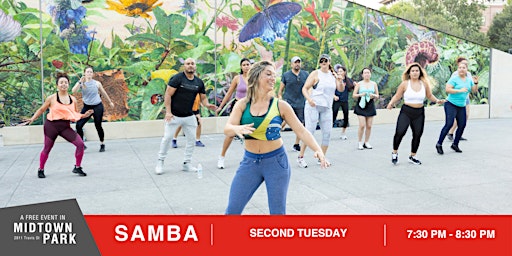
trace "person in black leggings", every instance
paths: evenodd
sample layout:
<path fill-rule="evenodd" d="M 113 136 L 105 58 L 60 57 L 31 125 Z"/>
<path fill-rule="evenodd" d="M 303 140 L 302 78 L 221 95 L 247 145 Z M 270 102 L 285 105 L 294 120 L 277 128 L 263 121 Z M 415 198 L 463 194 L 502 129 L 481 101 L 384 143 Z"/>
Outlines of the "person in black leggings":
<path fill-rule="evenodd" d="M 89 66 L 84 69 L 84 75 L 75 85 L 72 89 L 72 93 L 76 92 L 80 89 L 82 93 L 82 97 L 84 105 L 80 113 L 84 113 L 92 108 L 94 111 L 93 117 L 94 119 L 94 123 L 101 143 L 99 152 L 105 152 L 104 137 L 104 132 L 102 127 L 102 123 L 104 108 L 102 101 L 101 96 L 105 97 L 109 102 L 111 107 L 115 107 L 112 101 L 104 89 L 102 85 L 99 81 L 93 79 L 94 72 L 92 67 Z M 83 140 L 84 135 L 83 128 L 85 124 L 90 120 L 90 116 L 79 120 L 76 124 L 76 128 L 77 132 Z"/>
<path fill-rule="evenodd" d="M 395 166 L 398 162 L 398 149 L 402 139 L 406 133 L 409 126 L 411 127 L 413 135 L 411 145 L 411 152 L 409 158 L 409 162 L 419 165 L 422 162 L 416 158 L 416 153 L 419 147 L 421 137 L 423 132 L 425 119 L 424 104 L 425 97 L 431 101 L 437 103 L 444 103 L 446 100 L 438 100 L 432 93 L 427 75 L 426 73 L 419 63 L 413 63 L 407 66 L 402 76 L 402 81 L 394 95 L 387 106 L 387 109 L 391 110 L 400 100 L 403 96 L 404 100 L 404 103 L 401 108 L 397 123 L 393 141 L 392 162 Z"/>
<path fill-rule="evenodd" d="M 333 104 L 333 126 L 337 118 L 340 107 L 341 107 L 343 114 L 343 119 L 341 139 L 343 140 L 347 140 L 346 131 L 347 126 L 348 128 L 349 114 L 349 109 L 348 94 L 354 87 L 352 79 L 347 76 L 346 72 L 346 68 L 339 64 L 336 64 L 334 67 L 335 73 L 336 71 L 340 77 L 341 75 L 344 85 L 345 83 L 345 89 L 342 93 L 337 90 L 336 89 Z"/>

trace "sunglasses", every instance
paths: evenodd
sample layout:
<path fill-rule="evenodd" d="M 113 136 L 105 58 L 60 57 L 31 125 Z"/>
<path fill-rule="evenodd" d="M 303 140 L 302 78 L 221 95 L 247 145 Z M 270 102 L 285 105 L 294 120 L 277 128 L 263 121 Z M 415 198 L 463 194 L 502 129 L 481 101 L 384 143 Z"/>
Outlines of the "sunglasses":
<path fill-rule="evenodd" d="M 326 62 L 327 64 L 328 60 L 326 59 L 320 59 L 319 63 L 323 63 Z"/>

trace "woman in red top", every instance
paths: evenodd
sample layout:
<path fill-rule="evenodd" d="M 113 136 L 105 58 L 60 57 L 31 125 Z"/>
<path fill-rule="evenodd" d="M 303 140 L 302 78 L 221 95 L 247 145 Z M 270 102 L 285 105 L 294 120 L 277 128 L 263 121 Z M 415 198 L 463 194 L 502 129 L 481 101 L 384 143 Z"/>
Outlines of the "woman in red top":
<path fill-rule="evenodd" d="M 84 144 L 81 138 L 70 126 L 71 121 L 76 122 L 82 118 L 89 117 L 93 112 L 93 110 L 89 110 L 83 114 L 81 114 L 77 111 L 76 104 L 76 98 L 68 93 L 69 85 L 69 77 L 65 74 L 58 74 L 56 84 L 58 89 L 57 93 L 50 95 L 41 106 L 28 121 L 26 124 L 29 124 L 33 122 L 49 108 L 50 110 L 44 123 L 44 133 L 45 137 L 44 142 L 44 147 L 40 155 L 40 165 L 38 171 L 38 178 L 45 178 L 44 167 L 56 139 L 59 135 L 76 146 L 75 156 L 76 160 L 75 166 L 72 172 L 82 176 L 86 176 L 86 173 L 82 171 L 81 163 L 84 152 Z"/>

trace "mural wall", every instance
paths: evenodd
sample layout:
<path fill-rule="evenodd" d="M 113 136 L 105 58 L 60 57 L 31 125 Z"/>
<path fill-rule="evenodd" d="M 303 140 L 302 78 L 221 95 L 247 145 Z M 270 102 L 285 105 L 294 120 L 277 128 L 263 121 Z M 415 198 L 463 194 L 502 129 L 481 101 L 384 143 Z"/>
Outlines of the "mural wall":
<path fill-rule="evenodd" d="M 296 54 L 302 58 L 304 69 L 310 71 L 316 68 L 320 53 L 331 54 L 333 64 L 339 63 L 347 67 L 349 76 L 356 80 L 361 79 L 360 72 L 366 65 L 373 69 L 372 80 L 378 83 L 381 96 L 377 106 L 383 108 L 394 93 L 406 64 L 416 61 L 425 66 L 434 83 L 434 92 L 437 97 L 445 97 L 444 85 L 456 68 L 455 57 L 463 56 L 469 59 L 471 74 L 479 76 L 479 92 L 471 98 L 472 104 L 487 104 L 488 96 L 490 49 L 398 19 L 347 1 L 333 0 L 302 0 L 298 1 L 264 0 L 215 1 L 205 0 L 166 1 L 160 0 L 24 0 L 0 0 L 0 119 L 7 125 L 14 125 L 33 114 L 47 96 L 55 92 L 54 76 L 57 71 L 70 73 L 73 84 L 79 79 L 87 65 L 93 66 L 97 76 L 115 103 L 114 109 L 106 105 L 105 119 L 109 121 L 148 120 L 162 118 L 163 103 L 161 99 L 167 78 L 180 71 L 184 59 L 190 57 L 197 60 L 197 73 L 205 82 L 210 101 L 220 103 L 232 79 L 240 71 L 239 60 L 244 57 L 257 61 L 265 59 L 275 61 L 279 74 L 289 69 L 289 59 Z M 213 112 L 203 109 L 202 116 L 213 116 Z M 41 118 L 34 124 L 41 124 Z"/>

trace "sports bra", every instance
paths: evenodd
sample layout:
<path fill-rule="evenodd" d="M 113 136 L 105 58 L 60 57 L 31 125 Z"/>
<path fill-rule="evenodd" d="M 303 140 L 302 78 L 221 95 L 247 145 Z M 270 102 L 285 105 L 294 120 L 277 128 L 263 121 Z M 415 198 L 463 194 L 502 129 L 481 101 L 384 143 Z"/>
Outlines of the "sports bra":
<path fill-rule="evenodd" d="M 278 104 L 279 100 L 272 98 L 271 102 L 267 111 L 267 113 L 262 116 L 253 116 L 250 112 L 250 107 L 252 103 L 248 102 L 244 111 L 241 118 L 240 124 L 242 125 L 254 123 L 255 130 L 250 134 L 243 136 L 247 139 L 254 139 L 266 141 L 272 140 L 276 140 L 280 138 L 281 125 L 283 121 L 279 111 Z"/>
<path fill-rule="evenodd" d="M 69 120 L 75 122 L 81 119 L 81 113 L 76 112 L 75 102 L 73 102 L 71 96 L 69 96 L 70 102 L 70 104 L 66 105 L 61 102 L 57 92 L 55 102 L 52 102 L 51 107 L 50 105 L 50 110 L 47 116 L 47 120 L 53 121 L 58 120 Z"/>
<path fill-rule="evenodd" d="M 408 83 L 407 88 L 403 95 L 404 101 L 404 103 L 409 104 L 423 104 L 424 100 L 426 96 L 425 88 L 422 81 L 420 81 L 421 88 L 418 92 L 413 90 L 411 86 L 411 82 L 409 79 Z"/>

